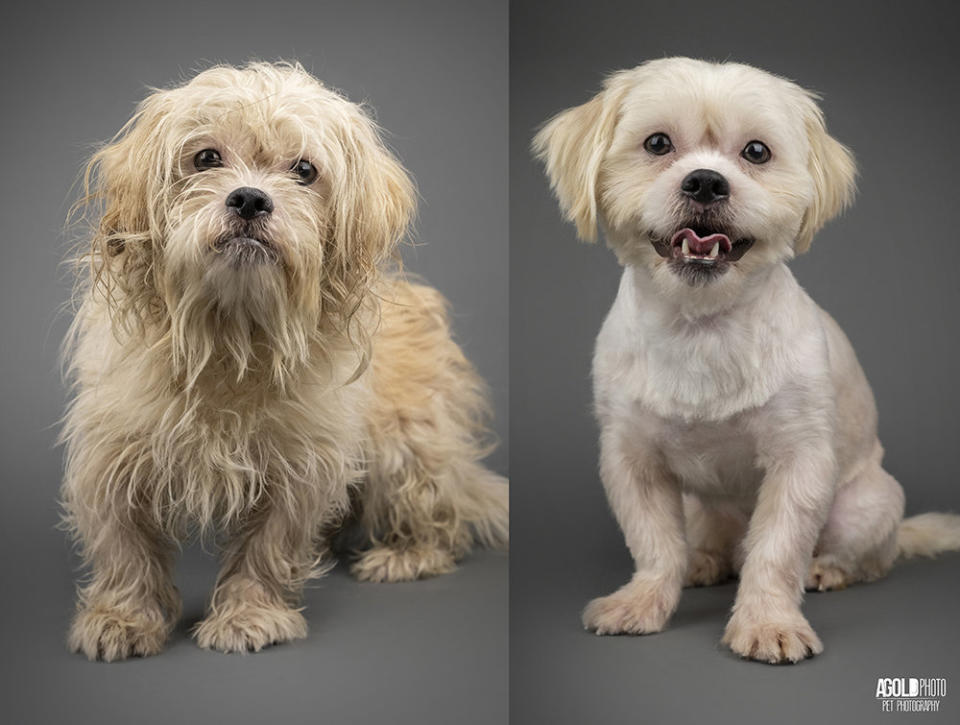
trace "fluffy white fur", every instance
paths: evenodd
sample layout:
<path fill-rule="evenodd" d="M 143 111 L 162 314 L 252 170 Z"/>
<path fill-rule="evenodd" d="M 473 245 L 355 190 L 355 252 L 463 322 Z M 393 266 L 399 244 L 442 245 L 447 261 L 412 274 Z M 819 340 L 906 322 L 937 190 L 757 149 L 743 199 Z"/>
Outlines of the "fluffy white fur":
<path fill-rule="evenodd" d="M 960 548 L 960 516 L 932 513 L 901 521 L 905 502 L 901 487 L 882 467 L 874 398 L 850 344 L 836 323 L 801 289 L 785 263 L 808 248 L 816 231 L 851 202 L 856 168 L 850 152 L 827 133 L 815 96 L 789 81 L 745 65 L 669 57 L 611 75 L 598 96 L 551 119 L 533 142 L 566 215 L 586 241 L 594 241 L 600 225 L 624 269 L 618 295 L 597 339 L 593 370 L 596 412 L 601 426 L 601 474 L 609 501 L 637 567 L 633 580 L 611 595 L 591 601 L 583 615 L 584 626 L 600 634 L 658 632 L 666 626 L 684 585 L 711 585 L 739 573 L 740 586 L 723 641 L 741 656 L 768 662 L 797 661 L 821 651 L 823 646 L 799 609 L 804 588 L 825 590 L 883 577 L 899 555 L 926 554 Z M 692 223 L 754 242 L 740 259 L 726 262 L 719 274 L 694 275 L 657 250 Z M 698 168 L 716 171 L 729 180 L 729 197 L 707 207 L 680 193 L 684 178 Z M 740 154 L 750 141 L 762 141 L 773 153 L 766 163 L 753 164 Z M 674 148 L 664 156 L 648 152 L 643 142 L 654 133 L 668 133 Z"/>
<path fill-rule="evenodd" d="M 199 645 L 224 651 L 248 651 L 306 635 L 306 623 L 298 607 L 304 581 L 323 570 L 327 538 L 349 512 L 361 521 L 371 544 L 352 565 L 357 578 L 374 581 L 406 580 L 448 572 L 475 542 L 507 545 L 507 482 L 483 468 L 487 412 L 482 383 L 450 336 L 445 302 L 436 290 L 407 282 L 390 268 L 414 209 L 414 188 L 363 109 L 316 81 L 298 65 L 254 63 L 244 68 L 214 67 L 178 87 L 153 93 L 114 140 L 96 153 L 88 167 L 82 208 L 94 224 L 91 242 L 78 258 L 78 309 L 66 352 L 76 391 L 66 418 L 67 467 L 63 495 L 68 520 L 90 569 L 69 635 L 70 648 L 109 661 L 160 652 L 180 613 L 180 601 L 172 579 L 174 545 L 195 532 L 213 532 L 223 544 L 223 564 L 206 617 L 194 630 Z M 225 202 L 239 187 L 257 187 L 271 198 L 273 211 L 247 220 Z M 219 152 L 220 166 L 198 168 L 197 154 L 207 148 Z M 303 159 L 317 170 L 316 180 L 298 177 L 294 166 Z"/>

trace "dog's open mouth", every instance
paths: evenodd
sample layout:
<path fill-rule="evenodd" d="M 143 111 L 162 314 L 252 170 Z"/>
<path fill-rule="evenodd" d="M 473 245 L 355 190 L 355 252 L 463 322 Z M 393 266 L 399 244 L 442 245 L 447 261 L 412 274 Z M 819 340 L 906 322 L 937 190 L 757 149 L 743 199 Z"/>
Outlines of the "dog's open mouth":
<path fill-rule="evenodd" d="M 739 260 L 753 244 L 753 240 L 744 238 L 731 241 L 730 237 L 721 231 L 716 231 L 701 227 L 684 227 L 674 234 L 670 242 L 671 258 L 687 264 L 715 266 Z"/>
<path fill-rule="evenodd" d="M 214 248 L 219 252 L 229 256 L 231 263 L 236 266 L 257 264 L 272 263 L 279 261 L 279 255 L 275 247 L 266 240 L 251 236 L 240 235 L 236 236 L 225 236 L 218 240 Z"/>
<path fill-rule="evenodd" d="M 670 261 L 671 265 L 677 273 L 690 276 L 695 279 L 710 277 L 725 271 L 729 264 L 742 258 L 754 243 L 754 239 L 734 237 L 722 229 L 692 224 L 681 228 L 669 239 L 654 240 L 653 244 L 658 254 Z"/>

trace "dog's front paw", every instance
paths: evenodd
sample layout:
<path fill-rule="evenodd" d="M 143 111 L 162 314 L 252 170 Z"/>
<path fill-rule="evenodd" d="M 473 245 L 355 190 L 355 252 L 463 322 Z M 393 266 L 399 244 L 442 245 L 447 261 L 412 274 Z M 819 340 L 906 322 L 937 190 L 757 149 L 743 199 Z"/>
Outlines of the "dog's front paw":
<path fill-rule="evenodd" d="M 584 627 L 600 635 L 629 634 L 648 634 L 662 631 L 678 603 L 679 589 L 656 581 L 634 580 L 612 594 L 592 600 L 583 611 L 582 620 Z"/>
<path fill-rule="evenodd" d="M 716 585 L 729 579 L 732 573 L 732 567 L 728 558 L 718 553 L 695 549 L 690 552 L 688 566 L 684 582 L 684 587 L 703 587 Z"/>
<path fill-rule="evenodd" d="M 160 653 L 163 649 L 172 627 L 159 608 L 141 607 L 125 607 L 90 604 L 79 611 L 72 623 L 68 638 L 68 645 L 73 652 L 81 652 L 91 660 L 101 660 L 107 662 L 122 660 L 132 656 L 148 656 Z"/>
<path fill-rule="evenodd" d="M 449 573 L 455 569 L 455 561 L 451 552 L 435 548 L 419 548 L 415 547 L 396 549 L 385 546 L 378 546 L 364 552 L 351 568 L 351 572 L 359 581 L 380 582 L 392 582 L 407 581 Z"/>
<path fill-rule="evenodd" d="M 782 621 L 770 621 L 759 616 L 752 616 L 737 612 L 731 617 L 722 640 L 732 651 L 745 658 L 775 664 L 790 662 L 795 663 L 822 652 L 823 646 L 819 638 L 804 617 L 799 613 Z"/>
<path fill-rule="evenodd" d="M 220 612 L 212 613 L 195 627 L 194 636 L 199 646 L 208 649 L 229 653 L 257 652 L 269 645 L 305 638 L 307 634 L 307 622 L 298 610 L 282 606 L 272 607 L 241 604 L 226 607 Z"/>
<path fill-rule="evenodd" d="M 853 583 L 853 579 L 846 569 L 840 566 L 829 557 L 814 557 L 808 571 L 805 583 L 805 589 L 809 591 L 818 591 L 841 590 Z"/>

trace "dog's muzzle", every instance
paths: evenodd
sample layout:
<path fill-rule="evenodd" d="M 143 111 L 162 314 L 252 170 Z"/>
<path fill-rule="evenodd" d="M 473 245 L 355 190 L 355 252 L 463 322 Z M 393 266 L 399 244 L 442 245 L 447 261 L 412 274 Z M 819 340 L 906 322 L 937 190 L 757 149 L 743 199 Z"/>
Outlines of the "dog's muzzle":
<path fill-rule="evenodd" d="M 214 246 L 217 252 L 223 254 L 234 267 L 261 264 L 278 263 L 280 256 L 276 248 L 267 241 L 261 238 L 241 234 L 236 236 L 228 235 L 220 238 Z"/>

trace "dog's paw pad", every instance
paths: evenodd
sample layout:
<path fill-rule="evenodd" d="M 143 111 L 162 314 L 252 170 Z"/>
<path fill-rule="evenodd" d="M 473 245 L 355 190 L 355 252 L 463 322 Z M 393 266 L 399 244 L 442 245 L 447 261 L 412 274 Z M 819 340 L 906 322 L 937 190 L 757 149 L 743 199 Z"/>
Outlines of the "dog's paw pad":
<path fill-rule="evenodd" d="M 81 652 L 91 660 L 100 660 L 108 662 L 122 660 L 132 656 L 145 657 L 161 653 L 171 628 L 161 613 L 138 609 L 125 609 L 117 607 L 89 606 L 78 612 L 71 626 L 68 643 L 72 651 Z"/>
<path fill-rule="evenodd" d="M 853 583 L 852 578 L 845 569 L 829 561 L 816 557 L 812 561 L 807 574 L 805 585 L 807 591 L 818 591 L 841 590 Z"/>
<path fill-rule="evenodd" d="M 747 624 L 740 624 L 733 618 L 728 625 L 722 641 L 735 653 L 745 658 L 773 664 L 786 663 L 795 663 L 822 652 L 823 646 L 817 635 L 806 621 L 801 616 L 798 621 L 772 623 L 760 621 Z"/>
<path fill-rule="evenodd" d="M 732 568 L 728 559 L 716 553 L 695 549 L 690 552 L 688 567 L 684 582 L 684 587 L 699 587 L 712 586 L 726 581 L 732 575 Z"/>
<path fill-rule="evenodd" d="M 307 637 L 307 623 L 300 612 L 292 608 L 252 606 L 241 605 L 227 608 L 224 613 L 212 614 L 196 625 L 193 635 L 201 648 L 230 653 L 257 652 L 267 646 Z"/>
<path fill-rule="evenodd" d="M 362 553 L 360 557 L 351 567 L 352 574 L 360 581 L 377 582 L 394 582 L 414 580 L 449 573 L 455 569 L 455 561 L 451 552 L 435 548 L 414 548 L 396 549 L 385 546 L 377 546 Z"/>

